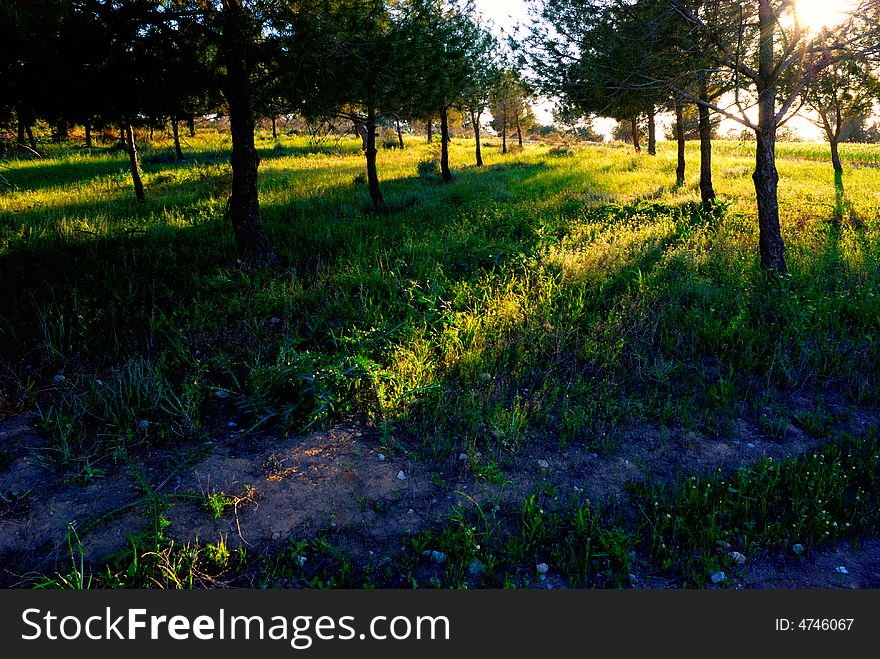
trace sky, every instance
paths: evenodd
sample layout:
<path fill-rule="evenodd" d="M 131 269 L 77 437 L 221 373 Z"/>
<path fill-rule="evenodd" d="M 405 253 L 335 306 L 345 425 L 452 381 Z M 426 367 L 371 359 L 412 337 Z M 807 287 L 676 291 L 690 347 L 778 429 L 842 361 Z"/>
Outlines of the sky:
<path fill-rule="evenodd" d="M 494 24 L 499 37 L 511 33 L 517 24 L 528 25 L 529 21 L 527 0 L 474 0 L 476 6 L 483 16 Z M 795 117 L 787 124 L 806 139 L 815 140 L 821 139 L 820 130 L 803 117 Z M 535 106 L 534 110 L 539 123 L 552 124 L 552 102 L 543 98 Z M 609 135 L 615 121 L 608 119 L 600 118 L 594 121 L 594 127 L 598 132 Z M 719 127 L 722 135 L 729 130 L 741 130 L 742 126 L 731 120 L 724 119 Z M 659 116 L 658 139 L 662 139 L 664 125 L 671 122 L 671 117 Z"/>

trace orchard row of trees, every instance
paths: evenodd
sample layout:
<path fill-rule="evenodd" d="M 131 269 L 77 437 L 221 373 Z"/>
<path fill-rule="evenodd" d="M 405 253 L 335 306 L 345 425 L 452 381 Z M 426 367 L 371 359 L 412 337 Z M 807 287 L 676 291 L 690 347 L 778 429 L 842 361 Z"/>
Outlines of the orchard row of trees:
<path fill-rule="evenodd" d="M 50 123 L 57 136 L 64 137 L 71 125 L 84 125 L 88 146 L 94 129 L 113 127 L 127 146 L 136 198 L 145 200 L 133 126 L 171 124 L 177 158 L 181 159 L 180 122 L 192 124 L 194 117 L 221 111 L 228 116 L 232 141 L 232 191 L 228 209 L 241 259 L 259 267 L 278 259 L 260 225 L 257 180 L 259 161 L 254 135 L 255 119 L 295 113 L 313 122 L 348 120 L 363 139 L 369 194 L 377 212 L 385 206 L 378 179 L 376 135 L 380 122 L 404 123 L 439 124 L 441 173 L 444 182 L 453 179 L 449 164 L 449 116 L 452 111 L 468 116 L 476 138 L 475 164 L 482 165 L 480 130 L 482 115 L 490 109 L 506 150 L 508 136 L 515 133 L 522 144 L 522 133 L 533 121 L 527 87 L 501 55 L 498 43 L 469 0 L 125 0 L 31 0 L 27 3 L 0 0 L 0 123 L 16 124 L 18 146 L 37 151 L 32 128 L 38 117 Z"/>
<path fill-rule="evenodd" d="M 639 118 L 647 116 L 648 152 L 655 153 L 655 115 L 658 110 L 675 112 L 678 149 L 677 184 L 685 182 L 685 116 L 691 107 L 697 110 L 701 149 L 700 194 L 705 204 L 715 199 L 711 170 L 711 141 L 714 116 L 734 120 L 756 136 L 756 163 L 753 177 L 758 209 L 761 266 L 771 271 L 786 272 L 784 248 L 780 230 L 775 157 L 776 132 L 804 107 L 812 109 L 830 144 L 835 172 L 842 172 L 837 146 L 846 123 L 869 111 L 878 97 L 877 63 L 880 52 L 880 2 L 876 0 L 851 0 L 847 13 L 835 14 L 833 24 L 822 27 L 801 22 L 796 0 L 532 0 L 532 30 L 520 49 L 520 57 L 535 73 L 534 82 L 542 92 L 585 114 L 594 113 L 629 122 L 633 146 L 639 151 Z"/>
<path fill-rule="evenodd" d="M 521 135 L 534 118 L 528 105 L 529 87 L 499 55 L 499 44 L 476 13 L 472 0 L 35 0 L 0 0 L 0 122 L 16 120 L 18 145 L 37 150 L 31 127 L 38 117 L 51 123 L 60 137 L 74 124 L 85 126 L 88 142 L 93 128 L 114 126 L 127 145 L 136 196 L 144 200 L 133 125 L 171 123 L 177 157 L 182 158 L 178 124 L 220 109 L 230 118 L 233 181 L 229 213 L 241 259 L 260 266 L 277 259 L 260 225 L 257 180 L 259 160 L 254 137 L 255 118 L 295 113 L 311 121 L 348 119 L 363 140 L 369 193 L 375 210 L 384 209 L 377 168 L 376 131 L 381 122 L 408 123 L 439 124 L 441 177 L 449 182 L 449 114 L 454 110 L 468 115 L 476 138 L 475 163 L 481 165 L 480 118 L 489 110 L 506 152 L 509 135 Z M 684 184 L 686 119 L 696 111 L 700 145 L 700 194 L 705 204 L 712 204 L 711 136 L 720 116 L 737 122 L 756 136 L 755 182 L 762 267 L 784 273 L 786 269 L 779 219 L 775 149 L 778 129 L 804 106 L 812 108 L 831 145 L 834 169 L 842 171 L 837 145 L 847 121 L 866 112 L 876 98 L 880 0 L 851 0 L 849 14 L 822 29 L 800 23 L 796 0 L 531 0 L 534 21 L 527 37 L 513 44 L 534 88 L 559 102 L 558 115 L 575 125 L 578 117 L 601 115 L 628 122 L 633 146 L 640 151 L 640 118 L 646 118 L 647 152 L 656 153 L 656 112 L 675 112 L 678 149 L 677 184 Z"/>

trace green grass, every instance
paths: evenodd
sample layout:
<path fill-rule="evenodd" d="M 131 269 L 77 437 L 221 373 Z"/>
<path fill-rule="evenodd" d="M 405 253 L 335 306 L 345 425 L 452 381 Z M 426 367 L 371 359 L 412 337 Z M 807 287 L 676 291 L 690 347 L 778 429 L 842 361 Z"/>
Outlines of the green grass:
<path fill-rule="evenodd" d="M 143 147 L 147 204 L 134 202 L 124 153 L 111 149 L 51 148 L 43 160 L 3 160 L 1 173 L 15 188 L 0 191 L 0 355 L 5 413 L 35 405 L 53 445 L 47 455 L 73 479 L 89 480 L 142 444 L 185 443 L 211 435 L 233 417 L 241 429 L 305 432 L 355 415 L 379 424 L 386 445 L 401 441 L 432 460 L 483 452 L 486 478 L 503 484 L 505 460 L 530 442 L 577 443 L 603 451 L 614 450 L 626 428 L 643 419 L 725 436 L 740 417 L 753 420 L 768 438 L 788 428 L 790 392 L 841 396 L 853 405 L 875 406 L 880 392 L 880 169 L 878 146 L 844 145 L 846 205 L 841 207 L 823 145 L 779 145 L 780 205 L 789 276 L 769 278 L 759 268 L 752 180 L 752 144 L 720 141 L 714 145 L 715 186 L 723 203 L 706 211 L 699 206 L 696 144 L 688 144 L 688 182 L 676 190 L 674 146 L 662 143 L 655 159 L 613 144 L 558 150 L 539 145 L 502 156 L 494 139 L 484 145 L 485 168 L 472 167 L 472 143 L 456 139 L 451 148 L 454 183 L 440 184 L 430 163 L 437 149 L 410 138 L 407 150 L 381 150 L 378 170 L 389 212 L 372 213 L 357 141 L 344 139 L 314 147 L 303 138 L 259 139 L 262 217 L 268 234 L 293 267 L 249 274 L 238 269 L 225 204 L 229 191 L 228 136 L 203 134 L 188 143 L 186 163 L 170 162 L 167 143 Z M 628 568 L 620 556 L 638 534 L 612 529 L 596 541 L 601 558 L 565 556 L 594 522 L 589 510 L 549 523 L 546 540 L 577 583 L 620 584 Z M 834 420 L 822 409 L 790 418 L 813 436 L 828 436 Z M 505 540 L 505 551 L 479 559 L 491 567 L 530 554 L 531 540 Z M 468 556 L 451 551 L 446 585 L 460 583 Z M 688 559 L 655 551 L 659 560 L 691 575 Z M 703 564 L 712 538 L 698 540 Z"/>

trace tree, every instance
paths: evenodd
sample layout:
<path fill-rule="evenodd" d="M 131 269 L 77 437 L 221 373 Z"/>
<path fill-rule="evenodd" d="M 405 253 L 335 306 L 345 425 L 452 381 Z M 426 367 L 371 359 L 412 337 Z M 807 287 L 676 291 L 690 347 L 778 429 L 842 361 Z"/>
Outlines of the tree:
<path fill-rule="evenodd" d="M 593 125 L 593 118 L 582 113 L 577 109 L 560 102 L 554 108 L 552 114 L 554 126 L 567 135 L 583 140 L 595 142 L 604 142 L 604 136 L 596 132 Z"/>
<path fill-rule="evenodd" d="M 861 62 L 850 60 L 839 62 L 826 68 L 810 88 L 804 91 L 804 103 L 817 114 L 817 119 L 811 119 L 823 132 L 830 147 L 833 170 L 839 175 L 844 171 L 840 160 L 838 144 L 846 137 L 844 132 L 854 121 L 871 113 L 880 88 L 880 83 Z"/>
<path fill-rule="evenodd" d="M 683 0 L 668 0 L 671 7 L 690 25 L 693 38 L 716 68 L 727 71 L 733 91 L 733 103 L 728 109 L 682 89 L 681 94 L 704 108 L 713 110 L 753 131 L 756 137 L 756 163 L 753 175 L 758 211 L 760 261 L 764 269 L 784 274 L 786 267 L 780 224 L 777 191 L 779 177 L 775 162 L 777 132 L 799 109 L 798 102 L 825 69 L 861 54 L 877 51 L 876 20 L 877 0 L 858 0 L 852 13 L 837 24 L 817 28 L 801 23 L 796 4 L 787 0 L 707 0 L 701 3 L 687 3 Z M 757 106 L 757 120 L 752 120 L 749 110 Z M 788 88 L 783 84 L 786 77 L 794 81 Z"/>
<path fill-rule="evenodd" d="M 252 50 L 261 33 L 259 22 L 248 11 L 241 0 L 223 0 L 220 18 L 220 46 L 225 66 L 222 88 L 228 105 L 232 150 L 232 191 L 228 205 L 229 213 L 240 257 L 251 266 L 260 267 L 277 262 L 278 258 L 261 226 L 258 187 L 259 156 L 256 150 L 254 136 L 255 125 L 251 88 L 251 72 L 254 65 Z"/>
<path fill-rule="evenodd" d="M 492 68 L 492 55 L 496 42 L 487 29 L 480 23 L 472 0 L 453 2 L 446 0 L 412 0 L 420 9 L 413 14 L 419 18 L 410 22 L 417 33 L 414 37 L 421 47 L 416 51 L 420 57 L 409 62 L 416 67 L 411 77 L 423 77 L 423 84 L 414 101 L 427 116 L 435 112 L 440 121 L 441 145 L 440 163 L 442 180 L 447 183 L 453 179 L 449 166 L 449 114 L 454 108 L 465 107 L 471 114 L 477 140 L 479 133 L 478 116 L 485 105 L 485 83 L 487 74 Z"/>
<path fill-rule="evenodd" d="M 385 209 L 384 198 L 380 189 L 377 168 L 376 130 L 381 118 L 399 116 L 405 109 L 423 107 L 424 79 L 416 78 L 422 58 L 418 36 L 424 34 L 422 26 L 426 21 L 423 4 L 404 2 L 392 5 L 384 0 L 354 0 L 343 2 L 317 0 L 309 12 L 304 13 L 296 29 L 283 29 L 287 62 L 289 103 L 290 107 L 310 119 L 329 117 L 343 118 L 352 122 L 363 141 L 369 194 L 375 212 Z"/>
<path fill-rule="evenodd" d="M 531 7 L 535 20 L 523 48 L 523 58 L 536 73 L 535 83 L 545 95 L 563 99 L 566 104 L 578 108 L 581 113 L 605 116 L 630 123 L 629 131 L 634 149 L 640 153 L 639 117 L 643 115 L 647 118 L 649 153 L 656 154 L 655 119 L 656 108 L 666 98 L 659 87 L 648 84 L 636 75 L 636 71 L 648 71 L 657 66 L 650 39 L 659 39 L 662 32 L 646 17 L 642 4 L 600 0 L 548 0 L 543 3 L 534 2 Z"/>
<path fill-rule="evenodd" d="M 515 129 L 527 114 L 528 98 L 528 89 L 524 82 L 514 70 L 507 68 L 499 71 L 489 94 L 489 108 L 493 118 L 492 125 L 495 130 L 502 135 L 502 153 L 507 153 L 507 137 L 511 129 Z"/>

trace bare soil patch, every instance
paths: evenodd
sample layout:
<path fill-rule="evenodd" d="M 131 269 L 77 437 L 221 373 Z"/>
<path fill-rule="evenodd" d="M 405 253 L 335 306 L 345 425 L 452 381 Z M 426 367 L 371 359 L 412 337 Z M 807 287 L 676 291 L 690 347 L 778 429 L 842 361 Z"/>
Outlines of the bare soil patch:
<path fill-rule="evenodd" d="M 87 560 L 97 563 L 128 545 L 128 536 L 144 529 L 149 522 L 142 505 L 150 491 L 165 495 L 169 503 L 167 536 L 176 542 L 225 540 L 231 548 L 243 544 L 259 551 L 278 551 L 290 541 L 329 536 L 357 560 L 372 556 L 392 556 L 402 550 L 401 538 L 443 524 L 456 505 L 511 511 L 534 492 L 549 493 L 560 509 L 575 499 L 588 498 L 599 506 L 625 508 L 628 484 L 647 480 L 672 481 L 685 476 L 734 469 L 766 458 L 783 459 L 811 450 L 823 442 L 791 424 L 780 440 L 767 439 L 749 422 L 739 419 L 729 437 L 711 437 L 695 431 L 644 424 L 633 426 L 620 437 L 619 448 L 602 454 L 581 444 L 564 447 L 536 444 L 525 445 L 516 456 L 492 456 L 499 469 L 487 480 L 483 455 L 439 464 L 417 459 L 402 446 L 382 447 L 377 430 L 351 422 L 305 436 L 287 438 L 271 435 L 244 439 L 234 430 L 203 445 L 198 455 L 165 448 L 142 451 L 130 464 L 105 465 L 103 475 L 85 484 L 69 483 L 43 459 L 49 443 L 35 430 L 33 415 L 21 415 L 0 424 L 0 446 L 8 459 L 0 475 L 0 584 L 26 584 L 28 575 L 49 573 L 70 558 L 67 529 L 76 528 Z M 848 554 L 841 545 L 826 557 L 796 562 L 770 558 L 752 564 L 738 577 L 741 587 L 877 587 L 880 544 L 873 540 Z M 855 433 L 878 417 L 872 412 L 850 410 L 839 428 Z M 204 507 L 204 498 L 212 494 L 227 495 L 236 503 L 216 520 Z M 645 578 L 640 585 L 668 587 L 671 581 Z M 847 566 L 850 578 L 834 571 L 831 562 Z"/>

